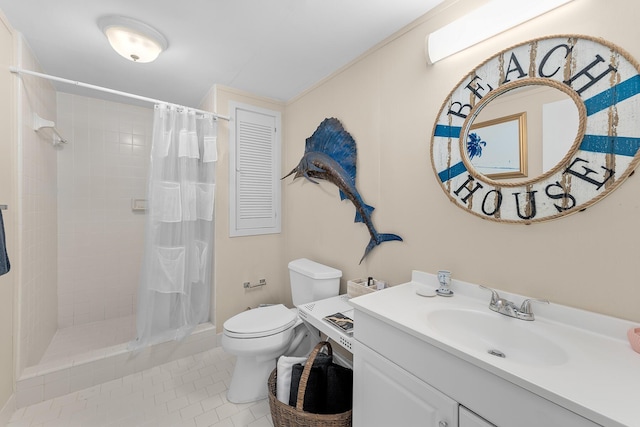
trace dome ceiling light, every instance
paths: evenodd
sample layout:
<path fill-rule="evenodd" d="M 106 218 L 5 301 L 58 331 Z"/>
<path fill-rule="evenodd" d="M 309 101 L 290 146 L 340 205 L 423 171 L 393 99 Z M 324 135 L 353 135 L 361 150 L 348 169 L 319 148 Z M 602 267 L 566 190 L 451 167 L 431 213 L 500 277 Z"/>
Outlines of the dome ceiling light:
<path fill-rule="evenodd" d="M 112 47 L 117 53 L 131 61 L 135 62 L 146 63 L 154 61 L 162 51 L 166 49 L 168 45 L 167 41 L 163 35 L 155 29 L 144 23 L 131 18 L 119 16 L 106 16 L 98 20 L 98 25 L 109 41 Z"/>

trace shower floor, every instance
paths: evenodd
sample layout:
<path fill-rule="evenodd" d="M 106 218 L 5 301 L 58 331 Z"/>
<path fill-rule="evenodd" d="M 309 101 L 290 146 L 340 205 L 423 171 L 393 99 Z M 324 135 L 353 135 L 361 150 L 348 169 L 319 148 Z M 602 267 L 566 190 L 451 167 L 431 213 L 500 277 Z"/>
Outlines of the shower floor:
<path fill-rule="evenodd" d="M 128 343 L 135 337 L 135 315 L 117 318 L 59 329 L 54 336 L 40 362 L 36 365 L 24 368 L 17 381 L 16 392 L 16 406 L 20 408 L 100 384 L 214 348 L 218 345 L 215 325 L 209 322 L 198 325 L 190 336 L 181 341 L 168 341 L 152 345 L 134 353 L 128 350 Z"/>
<path fill-rule="evenodd" d="M 81 354 L 105 352 L 107 348 L 127 343 L 134 338 L 136 327 L 136 315 L 131 315 L 68 327 L 57 331 L 41 360 L 40 365 L 74 358 Z"/>

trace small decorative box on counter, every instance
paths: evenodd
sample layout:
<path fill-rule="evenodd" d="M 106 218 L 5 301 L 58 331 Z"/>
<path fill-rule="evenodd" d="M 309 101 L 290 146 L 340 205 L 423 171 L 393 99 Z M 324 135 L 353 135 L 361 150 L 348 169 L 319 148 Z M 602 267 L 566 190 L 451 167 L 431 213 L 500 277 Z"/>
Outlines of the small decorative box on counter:
<path fill-rule="evenodd" d="M 373 292 L 377 290 L 382 289 L 386 287 L 386 282 L 379 280 L 371 278 L 365 279 L 360 278 L 356 279 L 350 280 L 347 283 L 347 294 L 350 298 L 359 296 Z"/>

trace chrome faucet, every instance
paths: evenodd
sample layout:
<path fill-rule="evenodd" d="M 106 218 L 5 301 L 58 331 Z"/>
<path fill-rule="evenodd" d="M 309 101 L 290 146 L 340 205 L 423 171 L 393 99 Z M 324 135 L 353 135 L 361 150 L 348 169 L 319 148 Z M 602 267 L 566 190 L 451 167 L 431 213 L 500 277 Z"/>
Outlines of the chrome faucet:
<path fill-rule="evenodd" d="M 533 321 L 535 317 L 531 307 L 531 302 L 537 302 L 549 304 L 549 301 L 545 299 L 538 299 L 532 298 L 524 300 L 519 308 L 512 302 L 500 296 L 497 291 L 488 287 L 482 285 L 478 285 L 479 287 L 491 291 L 492 295 L 489 305 L 490 309 L 504 315 L 522 320 Z"/>

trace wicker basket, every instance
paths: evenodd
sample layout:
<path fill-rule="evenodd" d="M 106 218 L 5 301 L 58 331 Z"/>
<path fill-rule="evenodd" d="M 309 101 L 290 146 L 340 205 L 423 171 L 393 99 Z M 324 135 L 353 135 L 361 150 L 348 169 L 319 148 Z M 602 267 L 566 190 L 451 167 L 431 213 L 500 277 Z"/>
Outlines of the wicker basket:
<path fill-rule="evenodd" d="M 280 401 L 276 398 L 277 369 L 273 370 L 268 380 L 269 398 L 269 403 L 274 427 L 350 427 L 352 424 L 352 410 L 337 414 L 318 414 L 306 412 L 302 409 L 308 380 L 313 362 L 322 348 L 326 345 L 330 355 L 332 354 L 331 345 L 327 342 L 320 342 L 311 353 L 303 371 L 300 380 L 296 405 L 295 407 L 291 406 Z"/>

